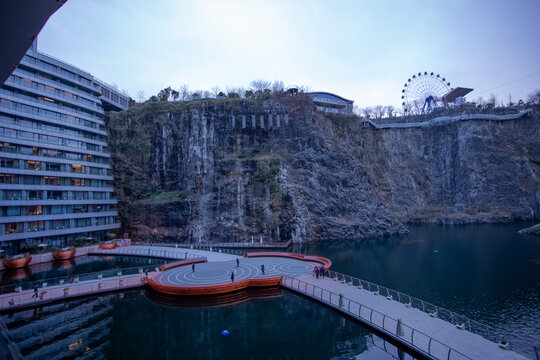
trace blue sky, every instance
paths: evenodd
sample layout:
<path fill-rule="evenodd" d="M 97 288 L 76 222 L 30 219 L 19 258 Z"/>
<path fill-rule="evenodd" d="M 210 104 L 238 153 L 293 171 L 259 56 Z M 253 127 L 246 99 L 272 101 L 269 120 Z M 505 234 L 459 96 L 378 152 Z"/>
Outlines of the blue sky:
<path fill-rule="evenodd" d="M 493 92 L 506 103 L 510 94 L 516 99 L 523 98 L 535 89 L 540 89 L 540 0 L 444 1 L 289 1 L 157 0 L 69 0 L 60 10 L 52 16 L 40 34 L 38 49 L 86 70 L 106 82 L 116 84 L 134 98 L 141 89 L 147 97 L 170 85 L 177 90 L 183 83 L 194 89 L 210 90 L 212 86 L 248 86 L 252 79 L 282 80 L 287 85 L 303 85 L 315 90 L 334 92 L 352 100 L 359 106 L 399 105 L 402 86 L 412 74 L 425 71 L 441 73 L 454 85 L 475 88 L 469 99 L 486 98 Z"/>

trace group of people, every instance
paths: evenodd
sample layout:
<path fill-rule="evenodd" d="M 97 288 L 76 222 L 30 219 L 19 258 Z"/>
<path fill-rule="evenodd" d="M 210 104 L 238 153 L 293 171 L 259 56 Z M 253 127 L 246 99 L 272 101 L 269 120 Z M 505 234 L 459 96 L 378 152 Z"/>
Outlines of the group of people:
<path fill-rule="evenodd" d="M 327 271 L 324 267 L 324 265 L 320 265 L 320 266 L 315 265 L 313 271 L 313 277 L 314 275 L 317 279 L 320 277 L 324 277 L 326 274 L 327 276 Z"/>
<path fill-rule="evenodd" d="M 265 268 L 264 264 L 261 264 L 261 271 L 264 276 L 265 273 Z M 234 282 L 235 274 L 233 270 L 231 273 L 231 282 Z M 239 258 L 237 258 L 236 261 L 236 268 L 238 268 L 240 263 Z M 195 263 L 192 263 L 192 271 L 194 274 L 195 270 Z"/>

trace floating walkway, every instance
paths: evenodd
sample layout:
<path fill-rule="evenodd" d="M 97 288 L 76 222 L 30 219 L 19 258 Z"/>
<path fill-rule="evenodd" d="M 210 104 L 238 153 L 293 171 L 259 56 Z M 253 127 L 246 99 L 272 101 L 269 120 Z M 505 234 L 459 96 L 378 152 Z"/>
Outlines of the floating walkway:
<path fill-rule="evenodd" d="M 381 286 L 330 271 L 331 277 L 314 278 L 313 267 L 322 265 L 328 270 L 332 264 L 327 258 L 288 253 L 272 252 L 246 253 L 243 257 L 223 253 L 179 248 L 144 246 L 131 246 L 102 252 L 111 255 L 153 256 L 177 260 L 145 274 L 140 270 L 136 274 L 89 280 L 78 283 L 57 285 L 39 289 L 37 299 L 31 289 L 0 295 L 0 311 L 8 311 L 25 307 L 38 306 L 75 297 L 144 286 L 148 285 L 159 293 L 183 296 L 224 294 L 251 287 L 282 286 L 317 301 L 361 322 L 386 337 L 404 345 L 420 357 L 436 359 L 499 359 L 522 360 L 527 358 L 511 350 L 512 341 L 505 350 L 492 340 L 501 335 L 490 333 L 479 335 L 474 327 L 480 324 L 450 312 L 450 319 L 443 319 L 443 309 Z M 525 354 L 533 358 L 538 349 L 530 345 Z M 459 329 L 460 319 L 465 323 Z M 230 279 L 234 273 L 234 282 Z M 418 309 L 418 300 L 421 305 Z"/>
<path fill-rule="evenodd" d="M 185 261 L 177 267 L 167 269 L 148 278 L 148 283 L 151 288 L 159 292 L 171 295 L 212 295 L 228 293 L 251 287 L 257 287 L 276 286 L 280 284 L 283 276 L 295 276 L 309 274 L 313 272 L 314 267 L 324 265 L 327 269 L 332 264 L 328 259 L 287 253 L 264 252 L 260 253 L 249 253 L 244 257 L 227 261 L 202 263 L 191 266 L 184 266 L 196 261 Z M 264 264 L 264 272 L 261 270 Z"/>

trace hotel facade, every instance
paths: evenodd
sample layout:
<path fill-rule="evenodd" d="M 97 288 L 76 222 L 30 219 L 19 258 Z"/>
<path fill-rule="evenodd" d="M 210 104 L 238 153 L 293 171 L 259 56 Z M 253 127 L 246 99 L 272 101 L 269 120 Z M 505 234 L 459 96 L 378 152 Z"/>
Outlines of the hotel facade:
<path fill-rule="evenodd" d="M 18 66 L 0 89 L 0 246 L 5 254 L 16 254 L 28 243 L 46 244 L 52 247 L 63 247 L 76 237 L 90 237 L 96 240 L 103 240 L 107 232 L 113 232 L 120 227 L 117 217 L 117 201 L 114 196 L 113 179 L 107 142 L 107 134 L 103 118 L 106 110 L 126 110 L 129 105 L 129 97 L 95 78 L 90 74 L 73 66 L 37 51 L 37 42 L 34 42 Z"/>

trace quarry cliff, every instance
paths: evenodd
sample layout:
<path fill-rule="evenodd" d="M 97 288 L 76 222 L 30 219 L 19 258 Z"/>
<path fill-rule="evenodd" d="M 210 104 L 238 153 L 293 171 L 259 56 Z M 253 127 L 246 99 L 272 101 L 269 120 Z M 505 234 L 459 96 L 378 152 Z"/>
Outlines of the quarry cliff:
<path fill-rule="evenodd" d="M 119 211 L 124 229 L 133 239 L 170 242 L 223 241 L 248 241 L 252 239 L 277 242 L 292 240 L 298 242 L 320 239 L 366 238 L 407 232 L 407 223 L 429 222 L 455 224 L 486 222 L 506 222 L 521 219 L 539 219 L 540 212 L 540 109 L 536 108 L 514 119 L 501 121 L 474 119 L 416 127 L 378 129 L 355 116 L 333 115 L 317 112 L 308 97 L 298 96 L 262 101 L 239 99 L 225 99 L 185 102 L 149 102 L 138 104 L 127 111 L 107 114 L 107 122 Z"/>

